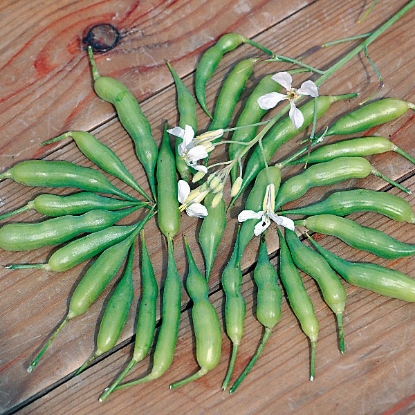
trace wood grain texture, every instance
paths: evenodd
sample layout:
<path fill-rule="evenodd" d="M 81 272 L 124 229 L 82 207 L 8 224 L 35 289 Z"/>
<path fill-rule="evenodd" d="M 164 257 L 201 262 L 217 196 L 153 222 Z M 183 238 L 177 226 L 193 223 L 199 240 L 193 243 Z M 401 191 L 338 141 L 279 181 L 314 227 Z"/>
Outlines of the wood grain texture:
<path fill-rule="evenodd" d="M 223 355 L 218 367 L 202 379 L 175 391 L 169 391 L 168 385 L 197 369 L 187 295 L 184 291 L 182 321 L 174 363 L 166 375 L 152 383 L 116 393 L 104 404 L 97 403 L 98 396 L 120 371 L 131 356 L 135 317 L 131 313 L 118 347 L 76 378 L 70 376 L 93 351 L 97 323 L 113 286 L 108 287 L 101 299 L 84 315 L 71 322 L 56 339 L 35 371 L 29 375 L 25 368 L 65 314 L 69 296 L 85 270 L 85 263 L 65 273 L 54 273 L 37 270 L 0 270 L 0 412 L 29 414 L 87 414 L 144 413 L 226 414 L 237 411 L 243 414 L 400 414 L 411 409 L 414 401 L 413 354 L 415 331 L 413 324 L 414 306 L 346 285 L 348 298 L 345 326 L 347 351 L 343 356 L 338 352 L 334 317 L 323 301 L 313 281 L 303 275 L 321 325 L 317 354 L 316 380 L 308 382 L 309 345 L 284 299 L 283 316 L 258 363 L 234 396 L 220 392 L 221 383 L 227 367 L 230 349 L 229 339 L 223 333 Z M 143 1 L 79 1 L 57 0 L 32 3 L 23 1 L 3 1 L 0 5 L 2 43 L 0 51 L 0 124 L 2 133 L 0 166 L 3 171 L 17 160 L 32 158 L 64 159 L 92 167 L 70 140 L 51 146 L 39 147 L 40 142 L 69 129 L 83 129 L 91 131 L 118 154 L 145 189 L 149 188 L 141 167 L 135 158 L 131 141 L 116 119 L 113 108 L 95 97 L 82 40 L 90 27 L 100 23 L 111 23 L 122 32 L 121 43 L 114 49 L 96 58 L 101 73 L 121 80 L 133 91 L 153 128 L 155 139 L 159 142 L 164 119 L 174 126 L 177 122 L 175 89 L 164 60 L 169 59 L 188 87 L 192 89 L 194 70 L 201 53 L 225 32 L 234 31 L 254 38 L 277 53 L 293 57 L 303 56 L 306 63 L 325 69 L 358 43 L 345 43 L 318 51 L 313 47 L 327 41 L 371 31 L 402 7 L 408 1 L 380 2 L 363 23 L 355 23 L 370 2 L 358 0 L 335 2 L 328 0 L 299 0 L 287 2 L 281 0 Z M 414 101 L 413 10 L 369 47 L 369 54 L 386 82 L 378 96 L 392 96 Z M 322 131 L 334 118 L 356 106 L 376 89 L 378 82 L 372 67 L 361 53 L 322 86 L 321 94 L 360 92 L 359 99 L 337 103 L 318 125 Z M 243 293 L 248 307 L 245 334 L 235 370 L 235 376 L 243 369 L 259 342 L 261 328 L 255 317 L 255 294 L 251 270 L 257 254 L 257 241 L 252 241 L 244 257 Z M 229 221 L 210 280 L 211 298 L 223 323 L 224 298 L 219 284 L 220 274 L 232 248 L 236 226 L 235 217 L 242 207 L 241 200 L 230 213 L 233 220 Z M 409 112 L 397 121 L 374 129 L 366 134 L 385 135 L 414 156 L 414 114 Z M 388 154 L 369 158 L 376 168 L 414 190 L 413 165 L 396 155 Z M 376 261 L 415 276 L 414 259 L 383 261 L 349 248 L 332 238 L 319 238 L 323 245 L 349 259 Z M 28 188 L 3 180 L 0 193 L 2 211 L 8 211 L 22 205 L 39 193 L 39 189 Z M 247 46 L 243 46 L 224 58 L 208 87 L 208 105 L 212 108 L 223 78 L 238 59 L 258 53 Z M 359 223 L 379 228 L 402 240 L 414 243 L 413 225 L 397 224 L 375 215 L 353 215 Z M 163 280 L 166 260 L 163 240 L 153 220 L 146 229 L 147 243 L 160 286 Z M 402 194 L 377 178 L 371 178 L 311 191 L 301 200 L 304 204 L 317 200 L 337 187 L 367 187 Z M 18 253 L 1 252 L 1 264 L 46 261 L 50 248 Z M 181 231 L 188 239 L 198 263 L 203 267 L 202 255 L 196 241 L 197 221 L 183 215 Z M 270 63 L 257 65 L 243 97 L 247 96 L 260 76 L 289 66 Z M 181 235 L 175 242 L 179 274 L 185 275 L 186 265 Z M 273 160 L 278 161 L 294 149 L 305 135 L 285 145 Z M 278 264 L 276 232 L 269 232 L 267 236 L 274 263 Z M 150 370 L 151 359 L 146 358 L 128 378 L 136 378 Z M 42 217 L 31 212 L 19 216 L 19 220 L 36 221 Z M 208 118 L 198 109 L 199 126 L 203 130 L 208 124 Z M 140 292 L 140 279 L 137 273 L 135 289 L 137 299 Z M 295 169 L 286 169 L 284 178 L 294 173 Z M 414 206 L 413 195 L 403 195 Z M 114 178 L 119 188 L 127 188 Z M 306 74 L 295 79 L 300 83 Z"/>

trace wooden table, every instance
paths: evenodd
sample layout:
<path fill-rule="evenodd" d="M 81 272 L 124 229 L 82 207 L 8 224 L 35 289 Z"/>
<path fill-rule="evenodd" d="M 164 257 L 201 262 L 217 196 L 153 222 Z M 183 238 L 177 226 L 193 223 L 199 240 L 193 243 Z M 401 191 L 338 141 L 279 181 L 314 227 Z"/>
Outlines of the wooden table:
<path fill-rule="evenodd" d="M 135 317 L 133 311 L 117 347 L 75 378 L 72 374 L 93 352 L 97 325 L 113 284 L 86 314 L 70 322 L 55 340 L 32 375 L 26 372 L 27 366 L 66 313 L 68 298 L 85 269 L 85 263 L 65 273 L 0 268 L 0 413 L 43 414 L 123 414 L 128 413 L 181 414 L 409 414 L 415 410 L 414 348 L 415 342 L 414 306 L 345 284 L 348 298 L 345 316 L 346 354 L 338 351 L 335 318 L 322 299 L 314 281 L 302 274 L 320 324 L 315 381 L 309 382 L 309 344 L 284 298 L 283 316 L 257 364 L 235 395 L 220 391 L 228 363 L 231 343 L 224 332 L 222 358 L 217 368 L 201 379 L 171 392 L 167 385 L 198 369 L 194 354 L 195 343 L 191 326 L 189 298 L 183 290 L 183 311 L 175 359 L 171 368 L 160 380 L 116 393 L 104 403 L 98 403 L 98 396 L 117 376 L 131 356 Z M 0 164 L 2 172 L 19 160 L 34 158 L 61 159 L 92 167 L 69 139 L 52 146 L 40 147 L 40 143 L 70 129 L 89 130 L 118 154 L 146 189 L 146 180 L 134 155 L 131 141 L 119 123 L 112 107 L 95 96 L 83 40 L 94 25 L 111 24 L 122 34 L 118 46 L 96 58 L 101 73 L 121 80 L 132 90 L 153 127 L 155 139 L 159 142 L 164 121 L 177 125 L 176 91 L 164 60 L 169 60 L 189 88 L 193 88 L 194 70 L 201 54 L 225 32 L 238 32 L 252 38 L 281 55 L 304 58 L 305 63 L 326 69 L 360 42 L 343 43 L 326 49 L 313 48 L 325 42 L 373 31 L 406 4 L 408 0 L 380 1 L 363 22 L 357 22 L 372 1 L 283 0 L 137 1 L 1 1 L 0 6 L 1 27 L 0 116 L 1 133 Z M 368 47 L 370 55 L 386 84 L 378 94 L 414 101 L 414 27 L 415 9 L 411 11 Z M 341 102 L 318 125 L 322 130 L 334 118 L 356 106 L 375 91 L 380 81 L 362 52 L 330 78 L 320 89 L 321 94 L 360 92 L 360 98 Z M 240 373 L 257 347 L 263 329 L 255 318 L 255 292 L 252 275 L 258 240 L 250 244 L 243 261 L 244 276 L 242 290 L 247 303 L 246 329 L 235 368 L 235 376 Z M 220 286 L 220 274 L 232 248 L 236 227 L 236 215 L 242 208 L 241 201 L 232 211 L 210 282 L 211 298 L 223 322 L 224 296 Z M 348 259 L 376 262 L 415 276 L 414 258 L 387 261 L 351 248 L 331 237 L 318 237 L 321 244 Z M 414 156 L 414 112 L 409 112 L 396 121 L 372 130 L 370 134 L 386 136 Z M 414 165 L 391 153 L 369 158 L 375 167 L 414 191 Z M 399 224 L 375 214 L 355 214 L 351 217 L 363 225 L 376 227 L 403 241 L 415 243 L 414 224 Z M 16 209 L 39 193 L 39 189 L 27 188 L 6 180 L 1 183 L 1 211 Z M 235 62 L 258 52 L 244 45 L 225 57 L 208 86 L 208 103 L 211 109 L 223 78 Z M 159 283 L 164 278 L 165 245 L 153 222 L 145 233 Z M 27 252 L 1 252 L 1 264 L 46 261 L 50 248 Z M 368 187 L 398 194 L 414 205 L 414 198 L 386 185 L 381 179 L 372 178 L 346 182 L 342 187 Z M 181 233 L 187 235 L 198 264 L 203 267 L 202 257 L 195 238 L 198 221 L 184 216 Z M 275 63 L 257 65 L 244 97 L 260 77 L 289 67 Z M 176 240 L 176 257 L 180 275 L 186 271 L 181 234 Z M 273 263 L 278 264 L 276 232 L 270 231 L 267 235 Z M 152 359 L 147 358 L 128 376 L 131 380 L 148 372 Z M 309 192 L 303 203 L 319 199 L 333 187 Z M 32 212 L 20 215 L 19 220 L 38 221 L 41 216 Z M 279 152 L 275 160 L 289 153 L 298 143 L 297 139 Z M 199 129 L 208 127 L 208 118 L 198 109 Z M 136 294 L 139 298 L 139 278 L 137 274 Z"/>

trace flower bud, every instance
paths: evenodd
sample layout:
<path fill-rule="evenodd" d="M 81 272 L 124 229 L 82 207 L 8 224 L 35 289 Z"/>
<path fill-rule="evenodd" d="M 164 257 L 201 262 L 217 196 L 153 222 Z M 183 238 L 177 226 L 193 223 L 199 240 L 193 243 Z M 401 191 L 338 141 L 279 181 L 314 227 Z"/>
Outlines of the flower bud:
<path fill-rule="evenodd" d="M 192 182 L 195 183 L 202 179 L 204 177 L 206 173 L 203 171 L 199 170 L 193 177 Z"/>
<path fill-rule="evenodd" d="M 231 191 L 231 197 L 232 197 L 236 196 L 241 188 L 243 180 L 241 176 L 239 176 L 235 181 L 232 186 Z"/>
<path fill-rule="evenodd" d="M 223 192 L 218 192 L 214 197 L 211 204 L 212 208 L 218 207 L 217 206 L 223 198 Z"/>

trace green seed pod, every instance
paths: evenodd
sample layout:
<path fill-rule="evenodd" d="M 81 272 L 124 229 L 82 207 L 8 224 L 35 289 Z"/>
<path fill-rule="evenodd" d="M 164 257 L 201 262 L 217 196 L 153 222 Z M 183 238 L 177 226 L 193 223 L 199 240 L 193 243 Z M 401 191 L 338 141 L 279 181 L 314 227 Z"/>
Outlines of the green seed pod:
<path fill-rule="evenodd" d="M 252 358 L 241 374 L 230 389 L 230 393 L 234 393 L 256 362 L 270 337 L 273 327 L 280 321 L 281 315 L 281 308 L 282 292 L 277 283 L 278 275 L 276 270 L 269 261 L 265 239 L 263 236 L 261 240 L 259 255 L 257 263 L 254 270 L 254 278 L 257 288 L 257 302 L 256 315 L 258 320 L 264 327 L 264 333 L 261 342 Z"/>
<path fill-rule="evenodd" d="M 157 222 L 159 227 L 162 232 L 168 239 L 172 239 L 177 233 L 180 227 L 180 215 L 178 197 L 178 191 L 176 171 L 175 157 L 171 148 L 169 136 L 165 127 L 162 142 L 157 162 L 157 195 L 158 209 Z"/>
<path fill-rule="evenodd" d="M 403 156 L 412 162 L 415 162 L 413 158 L 385 137 L 368 136 L 368 137 L 355 138 L 341 141 L 331 144 L 327 144 L 320 147 L 313 151 L 309 154 L 299 158 L 288 164 L 299 164 L 303 163 L 307 164 L 318 163 L 328 161 L 338 157 L 363 157 L 377 154 L 381 154 L 389 151 L 393 151 Z"/>
<path fill-rule="evenodd" d="M 256 58 L 248 58 L 242 60 L 236 64 L 226 79 L 221 89 L 218 97 L 216 101 L 215 108 L 212 121 L 209 127 L 209 130 L 217 130 L 226 128 L 231 120 L 233 113 L 248 80 L 253 72 L 254 63 L 259 60 Z"/>
<path fill-rule="evenodd" d="M 349 245 L 355 248 L 367 251 L 384 258 L 391 259 L 410 256 L 415 254 L 415 244 L 409 244 L 401 242 L 395 239 L 379 230 L 363 226 L 350 219 L 328 214 L 322 214 L 309 217 L 303 220 L 295 221 L 295 224 L 304 226 L 311 231 L 333 236 L 337 237 Z"/>
<path fill-rule="evenodd" d="M 314 308 L 305 288 L 300 275 L 294 264 L 288 247 L 279 229 L 277 229 L 280 238 L 280 278 L 288 297 L 289 303 L 300 324 L 303 331 L 310 340 L 311 344 L 310 381 L 314 379 L 315 355 L 315 351 L 319 330 L 319 324 L 314 312 Z"/>
<path fill-rule="evenodd" d="M 243 336 L 246 311 L 246 303 L 241 293 L 242 277 L 242 272 L 238 261 L 239 231 L 231 257 L 222 273 L 221 282 L 225 295 L 225 322 L 226 332 L 232 343 L 232 352 L 227 373 L 222 384 L 223 391 L 228 387 L 233 371 L 240 343 Z"/>
<path fill-rule="evenodd" d="M 203 252 L 205 262 L 206 278 L 209 282 L 210 275 L 219 245 L 226 227 L 226 205 L 222 197 L 217 206 L 213 207 L 212 203 L 215 197 L 214 194 L 209 193 L 204 200 L 204 204 L 208 211 L 208 215 L 203 220 L 200 228 L 198 240 Z"/>
<path fill-rule="evenodd" d="M 37 249 L 46 246 L 56 245 L 67 241 L 83 233 L 89 233 L 101 230 L 113 225 L 123 218 L 136 211 L 137 207 L 118 211 L 93 210 L 79 216 L 67 215 L 50 219 L 37 223 L 11 223 L 4 225 L 0 228 L 0 247 L 5 250 L 12 251 L 21 251 Z"/>
<path fill-rule="evenodd" d="M 372 263 L 366 263 L 350 262 L 343 259 L 320 246 L 310 237 L 311 242 L 320 254 L 323 255 L 333 269 L 337 272 L 348 282 L 353 285 L 370 290 L 379 294 L 410 302 L 415 302 L 415 280 L 407 275 L 398 271 L 394 270 Z"/>
<path fill-rule="evenodd" d="M 353 178 L 362 178 L 366 177 L 374 171 L 369 161 L 362 157 L 340 157 L 340 158 L 310 166 L 301 173 L 291 177 L 282 184 L 276 199 L 276 209 L 291 201 L 295 200 L 301 197 L 311 188 L 317 186 L 324 186 L 336 183 Z"/>
<path fill-rule="evenodd" d="M 67 187 L 72 187 L 91 192 L 112 194 L 120 197 L 126 200 L 136 201 L 136 199 L 115 187 L 101 172 L 90 168 L 79 166 L 73 163 L 66 161 L 36 160 L 28 160 L 20 162 L 5 172 L 0 175 L 0 179 L 8 178 L 13 180 L 18 183 L 28 186 L 54 187 L 58 188 Z"/>
<path fill-rule="evenodd" d="M 90 160 L 93 162 L 104 171 L 118 178 L 130 186 L 143 196 L 149 201 L 151 201 L 151 199 L 138 184 L 132 174 L 128 170 L 116 154 L 108 147 L 102 143 L 90 133 L 83 131 L 69 131 L 53 139 L 42 142 L 43 145 L 52 143 L 68 137 L 72 137 L 80 151 Z"/>
<path fill-rule="evenodd" d="M 231 137 L 231 141 L 234 141 L 228 146 L 229 160 L 238 159 L 244 147 L 245 146 L 238 143 L 247 143 L 254 138 L 258 130 L 258 125 L 256 125 L 267 112 L 267 110 L 263 110 L 258 103 L 258 98 L 270 92 L 278 92 L 281 90 L 281 86 L 272 79 L 272 73 L 262 78 L 248 98 L 241 113 L 238 118 L 236 125 L 237 128 Z M 238 167 L 236 164 L 231 171 L 231 175 L 232 183 L 235 183 L 238 173 Z"/>
<path fill-rule="evenodd" d="M 179 125 L 183 130 L 187 124 L 192 127 L 193 131 L 197 131 L 198 128 L 196 112 L 196 105 L 194 97 L 187 88 L 170 63 L 167 60 L 167 65 L 172 75 L 176 87 L 177 95 L 177 105 L 179 113 Z M 186 163 L 184 159 L 178 154 L 178 146 L 182 143 L 182 138 L 178 137 L 177 136 L 175 145 L 176 168 L 182 180 L 189 181 L 191 177 L 192 170 Z"/>
<path fill-rule="evenodd" d="M 346 216 L 352 213 L 366 211 L 378 213 L 386 216 L 396 221 L 415 223 L 415 215 L 410 204 L 404 199 L 391 193 L 378 191 L 367 189 L 352 189 L 354 190 L 337 191 L 331 194 L 325 199 L 319 202 L 306 206 L 293 209 L 283 210 L 284 214 L 305 215 L 334 214 L 340 216 Z"/>
<path fill-rule="evenodd" d="M 189 266 L 189 270 L 186 282 L 186 288 L 193 303 L 192 310 L 192 318 L 196 341 L 196 358 L 200 368 L 196 373 L 184 379 L 170 385 L 170 389 L 175 389 L 203 376 L 218 365 L 221 355 L 222 333 L 218 317 L 215 309 L 209 300 L 209 288 L 206 279 L 201 273 L 197 267 L 187 242 L 185 242 L 187 258 Z"/>
<path fill-rule="evenodd" d="M 286 244 L 289 248 L 294 264 L 304 272 L 312 277 L 317 283 L 320 289 L 326 303 L 335 314 L 337 319 L 339 338 L 339 343 L 340 351 L 344 353 L 343 317 L 346 301 L 346 291 L 339 278 L 324 258 L 324 257 L 318 254 L 312 249 L 304 245 L 294 231 L 287 229 L 285 231 Z"/>
<path fill-rule="evenodd" d="M 155 170 L 158 153 L 158 149 L 152 134 L 151 126 L 141 109 L 135 97 L 123 83 L 113 78 L 100 75 L 96 67 L 93 55 L 92 49 L 89 45 L 88 50 L 94 83 L 94 89 L 97 95 L 102 99 L 114 105 L 119 119 L 121 123 L 134 142 L 135 150 L 138 160 L 142 163 L 147 175 L 153 195 L 156 195 L 155 176 Z"/>
<path fill-rule="evenodd" d="M 384 98 L 360 107 L 356 110 L 349 113 L 335 122 L 326 132 L 325 136 L 348 134 L 354 134 L 394 120 L 401 116 L 409 109 L 415 109 L 414 105 L 399 99 L 393 98 Z"/>
<path fill-rule="evenodd" d="M 203 109 L 210 118 L 213 118 L 207 107 L 206 100 L 206 85 L 208 81 L 213 75 L 221 60 L 223 55 L 235 49 L 242 44 L 247 43 L 261 50 L 271 56 L 274 54 L 271 51 L 267 49 L 255 42 L 239 34 L 233 33 L 228 33 L 221 36 L 221 38 L 211 47 L 204 52 L 196 68 L 195 81 L 195 93 L 198 101 Z"/>

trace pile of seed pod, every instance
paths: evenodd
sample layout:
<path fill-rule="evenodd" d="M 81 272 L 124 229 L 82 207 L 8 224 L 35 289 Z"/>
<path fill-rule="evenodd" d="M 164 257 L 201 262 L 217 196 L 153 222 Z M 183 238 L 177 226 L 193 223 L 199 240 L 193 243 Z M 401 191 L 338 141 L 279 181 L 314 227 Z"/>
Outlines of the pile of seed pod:
<path fill-rule="evenodd" d="M 269 164 L 280 147 L 312 125 L 314 133 L 319 118 L 330 110 L 333 104 L 357 94 L 319 96 L 317 83 L 307 81 L 298 89 L 291 88 L 292 74 L 285 71 L 263 77 L 246 100 L 234 128 L 229 128 L 236 106 L 259 58 L 249 58 L 238 62 L 224 80 L 212 115 L 207 108 L 205 89 L 222 57 L 242 44 L 249 44 L 273 60 L 292 63 L 288 58 L 276 57 L 271 51 L 239 34 L 228 33 L 203 54 L 196 69 L 195 84 L 196 99 L 211 119 L 210 127 L 198 136 L 195 98 L 168 62 L 177 90 L 179 126 L 165 126 L 160 148 L 156 145 L 150 124 L 132 93 L 120 81 L 99 74 L 91 48 L 89 54 L 95 91 L 100 98 L 113 104 L 120 122 L 133 140 L 137 158 L 146 173 L 151 194 L 146 193 L 112 150 L 86 131 L 70 131 L 50 140 L 46 144 L 71 137 L 81 152 L 105 173 L 121 180 L 137 193 L 137 197 L 119 189 L 99 170 L 64 161 L 32 160 L 20 162 L 0 175 L 0 179 L 11 179 L 23 185 L 53 188 L 76 188 L 81 191 L 68 195 L 41 194 L 20 209 L 1 215 L 2 220 L 31 209 L 50 217 L 38 223 L 9 222 L 0 228 L 0 248 L 11 251 L 21 251 L 59 245 L 45 264 L 8 264 L 9 269 L 35 268 L 62 273 L 86 260 L 95 259 L 73 291 L 65 318 L 30 364 L 28 371 L 33 372 L 51 343 L 68 321 L 86 312 L 118 273 L 122 273 L 99 324 L 96 349 L 75 374 L 80 374 L 94 359 L 115 347 L 129 314 L 133 300 L 133 263 L 137 238 L 141 233 L 141 301 L 138 308 L 134 350 L 130 362 L 99 398 L 103 402 L 113 391 L 156 379 L 167 371 L 173 360 L 178 334 L 181 311 L 182 279 L 178 272 L 174 255 L 174 238 L 179 235 L 181 215 L 187 214 L 202 221 L 197 237 L 205 260 L 205 269 L 199 269 L 185 240 L 187 262 L 186 289 L 192 301 L 192 317 L 196 340 L 196 355 L 200 370 L 186 378 L 171 384 L 172 390 L 198 378 L 215 368 L 221 358 L 222 334 L 217 313 L 209 299 L 209 278 L 228 218 L 227 211 L 244 192 L 248 196 L 238 218 L 240 225 L 231 257 L 222 272 L 221 281 L 225 296 L 225 329 L 233 345 L 228 372 L 224 376 L 222 388 L 227 389 L 232 378 L 234 364 L 243 334 L 246 306 L 240 290 L 242 279 L 241 261 L 246 247 L 255 236 L 261 238 L 254 278 L 257 288 L 257 319 L 264 327 L 264 335 L 257 352 L 229 390 L 233 393 L 255 363 L 281 316 L 282 283 L 290 305 L 311 345 L 310 379 L 314 378 L 314 366 L 319 325 L 299 271 L 303 271 L 317 281 L 326 302 L 337 317 L 340 351 L 344 353 L 343 318 L 346 296 L 340 277 L 351 284 L 406 301 L 415 301 L 415 280 L 401 273 L 375 264 L 349 262 L 320 247 L 311 235 L 317 233 L 335 236 L 351 246 L 388 259 L 414 255 L 415 246 L 401 242 L 378 230 L 364 227 L 345 216 L 358 211 L 369 211 L 383 214 L 396 221 L 415 222 L 413 210 L 403 198 L 387 193 L 364 189 L 338 190 L 319 203 L 292 209 L 283 208 L 290 202 L 300 200 L 312 187 L 331 185 L 345 180 L 375 175 L 405 192 L 409 190 L 385 176 L 371 165 L 366 156 L 393 150 L 414 163 L 412 157 L 383 137 L 359 137 L 326 144 L 330 136 L 362 134 L 370 128 L 395 120 L 415 105 L 395 98 L 383 98 L 362 106 L 344 115 L 319 135 L 314 135 L 292 155 L 273 165 Z M 138 380 L 122 383 L 125 377 L 137 363 L 147 356 L 154 342 L 156 329 L 156 306 L 159 290 L 145 242 L 144 228 L 154 215 L 167 244 L 167 267 L 163 290 L 161 317 L 150 373 Z M 281 259 L 277 270 L 273 267 L 268 257 L 265 234 L 271 227 L 278 232 Z M 220 145 L 226 145 L 228 158 L 224 163 L 209 165 L 209 155 Z M 305 170 L 283 181 L 281 170 L 295 164 L 304 164 Z M 268 110 L 284 99 L 291 101 L 277 116 L 264 121 Z M 119 221 L 141 209 L 145 213 L 144 218 L 130 225 L 119 225 Z M 231 202 L 227 207 L 223 195 L 227 180 L 231 181 Z M 308 239 L 314 248 L 305 245 L 301 239 Z M 303 95 L 312 97 L 301 105 Z M 300 71 L 313 69 L 305 66 Z"/>

